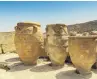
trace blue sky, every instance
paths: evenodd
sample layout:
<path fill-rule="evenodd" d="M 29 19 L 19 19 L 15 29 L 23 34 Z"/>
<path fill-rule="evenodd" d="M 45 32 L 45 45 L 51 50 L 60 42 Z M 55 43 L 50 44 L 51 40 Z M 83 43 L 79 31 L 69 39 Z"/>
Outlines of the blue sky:
<path fill-rule="evenodd" d="M 78 23 L 80 23 L 93 20 L 97 20 L 97 2 L 75 2 L 57 1 L 58 2 L 53 1 L 49 2 L 45 1 L 41 2 L 38 1 L 34 2 L 36 1 L 29 2 L 25 1 L 25 2 L 20 1 L 14 2 L 16 1 L 12 2 L 8 2 L 4 1 L 6 2 L 0 2 L 0 31 L 12 31 L 14 30 L 14 26 L 16 26 L 17 22 L 29 21 L 32 22 L 39 22 L 41 23 L 42 31 L 45 31 L 46 24 L 57 23 L 63 23 L 67 25 Z"/>

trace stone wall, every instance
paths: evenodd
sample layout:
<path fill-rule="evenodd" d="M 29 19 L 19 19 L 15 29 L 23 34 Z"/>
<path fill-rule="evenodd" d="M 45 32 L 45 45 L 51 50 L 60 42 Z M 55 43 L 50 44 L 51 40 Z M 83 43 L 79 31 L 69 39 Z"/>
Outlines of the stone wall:
<path fill-rule="evenodd" d="M 16 49 L 15 49 L 15 45 L 14 45 L 14 34 L 15 34 L 14 32 L 0 32 L 0 53 L 2 53 L 1 47 L 6 54 L 6 52 L 15 52 Z M 2 46 L 2 47 L 1 46 Z"/>

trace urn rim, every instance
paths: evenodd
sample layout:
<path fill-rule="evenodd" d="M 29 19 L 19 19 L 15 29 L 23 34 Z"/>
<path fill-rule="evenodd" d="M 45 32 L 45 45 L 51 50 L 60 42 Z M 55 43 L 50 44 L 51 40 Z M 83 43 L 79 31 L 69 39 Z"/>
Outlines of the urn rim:
<path fill-rule="evenodd" d="M 54 25 L 66 26 L 65 24 L 61 23 L 58 23 L 54 24 L 48 24 L 45 26 L 56 26 Z"/>
<path fill-rule="evenodd" d="M 19 22 L 18 21 L 17 26 L 22 25 L 36 25 L 40 26 L 40 23 L 36 22 Z"/>

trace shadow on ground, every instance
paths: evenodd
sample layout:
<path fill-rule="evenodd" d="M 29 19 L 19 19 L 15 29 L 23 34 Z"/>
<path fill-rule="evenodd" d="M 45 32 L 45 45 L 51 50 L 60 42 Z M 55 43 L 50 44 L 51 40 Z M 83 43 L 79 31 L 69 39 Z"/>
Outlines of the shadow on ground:
<path fill-rule="evenodd" d="M 7 62 L 13 62 L 20 61 L 20 58 L 18 57 L 14 57 L 16 58 L 11 58 L 4 60 Z"/>
<path fill-rule="evenodd" d="M 25 65 L 21 62 L 19 57 L 13 57 L 15 58 L 10 58 L 5 60 L 6 62 L 13 63 L 8 67 L 10 67 L 10 71 L 9 69 L 8 72 L 12 72 L 25 70 L 30 68 L 34 66 L 30 65 Z"/>
<path fill-rule="evenodd" d="M 93 71 L 96 75 L 97 73 L 97 69 L 92 69 L 92 73 Z"/>
<path fill-rule="evenodd" d="M 9 72 L 21 71 L 24 70 L 32 68 L 32 67 L 36 65 L 25 65 L 21 62 L 18 63 L 15 63 L 10 66 L 10 68 Z"/>
<path fill-rule="evenodd" d="M 46 72 L 53 71 L 63 68 L 59 66 L 49 66 L 50 63 L 42 65 L 37 65 L 39 66 L 33 65 L 25 65 L 21 62 L 19 57 L 13 57 L 15 58 L 11 58 L 4 60 L 7 62 L 12 63 L 10 66 L 10 70 L 7 72 L 13 72 L 25 70 L 29 69 L 31 72 Z M 72 63 L 67 63 L 69 64 L 65 63 L 66 64 L 71 67 L 73 67 Z M 64 67 L 64 66 L 63 65 L 63 67 Z"/>
<path fill-rule="evenodd" d="M 56 75 L 56 79 L 65 79 L 63 78 L 68 79 L 90 79 L 92 76 L 92 74 L 86 75 L 76 74 L 74 71 L 76 70 L 69 70 L 67 71 L 61 72 L 57 74 Z"/>
<path fill-rule="evenodd" d="M 35 72 L 47 72 L 57 70 L 63 67 L 53 67 L 48 65 L 50 64 L 46 64 L 44 65 L 36 66 L 30 69 L 30 71 Z"/>

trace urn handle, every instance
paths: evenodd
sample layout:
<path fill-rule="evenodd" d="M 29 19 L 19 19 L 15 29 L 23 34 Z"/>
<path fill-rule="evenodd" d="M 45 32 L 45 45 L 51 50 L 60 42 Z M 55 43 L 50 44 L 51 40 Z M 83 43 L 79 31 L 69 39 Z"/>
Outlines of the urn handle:
<path fill-rule="evenodd" d="M 21 30 L 21 28 L 16 26 L 15 27 L 14 29 L 17 30 Z"/>
<path fill-rule="evenodd" d="M 15 26 L 14 29 L 17 30 L 17 26 Z"/>
<path fill-rule="evenodd" d="M 37 27 L 35 26 L 33 26 L 33 33 L 36 33 L 37 31 Z"/>

